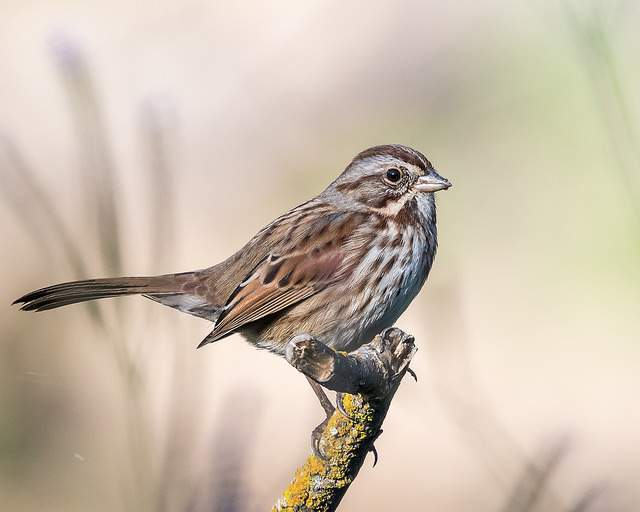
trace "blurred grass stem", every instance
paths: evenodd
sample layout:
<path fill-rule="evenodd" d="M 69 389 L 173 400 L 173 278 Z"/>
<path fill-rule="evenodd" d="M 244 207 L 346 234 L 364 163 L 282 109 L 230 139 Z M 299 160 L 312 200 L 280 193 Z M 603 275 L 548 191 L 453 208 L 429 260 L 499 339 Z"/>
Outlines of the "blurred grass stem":
<path fill-rule="evenodd" d="M 90 219 L 95 219 L 95 226 L 99 234 L 98 241 L 107 273 L 113 275 L 122 275 L 122 259 L 116 201 L 113 165 L 106 132 L 100 107 L 97 101 L 92 79 L 87 62 L 79 45 L 71 38 L 63 33 L 59 33 L 52 40 L 53 54 L 68 97 L 81 153 L 81 160 L 84 170 L 87 212 Z"/>
<path fill-rule="evenodd" d="M 640 145 L 626 92 L 621 80 L 612 43 L 613 29 L 607 27 L 607 14 L 611 13 L 612 3 L 594 2 L 576 7 L 564 2 L 565 15 L 586 73 L 592 86 L 596 105 L 603 121 L 605 132 L 613 151 L 619 173 L 629 202 L 634 214 L 635 229 L 640 233 Z M 622 2 L 619 6 L 635 8 L 632 4 Z M 617 12 L 618 20 L 623 19 L 624 12 Z M 640 237 L 636 238 L 640 245 Z"/>

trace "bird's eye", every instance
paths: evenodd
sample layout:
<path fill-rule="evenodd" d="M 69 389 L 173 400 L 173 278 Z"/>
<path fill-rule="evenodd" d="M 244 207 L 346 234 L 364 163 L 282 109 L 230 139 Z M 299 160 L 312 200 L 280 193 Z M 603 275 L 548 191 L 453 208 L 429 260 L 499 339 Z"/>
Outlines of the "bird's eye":
<path fill-rule="evenodd" d="M 386 180 L 391 183 L 397 183 L 401 180 L 402 174 L 400 170 L 396 168 L 389 168 L 386 172 Z"/>

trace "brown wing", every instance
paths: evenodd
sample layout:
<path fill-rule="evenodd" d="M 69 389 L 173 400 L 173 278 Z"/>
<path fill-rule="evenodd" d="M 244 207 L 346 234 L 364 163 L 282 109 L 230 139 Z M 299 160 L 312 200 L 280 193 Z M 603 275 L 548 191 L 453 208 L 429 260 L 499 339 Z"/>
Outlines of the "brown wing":
<path fill-rule="evenodd" d="M 210 343 L 239 330 L 245 325 L 287 308 L 319 292 L 352 270 L 352 258 L 347 258 L 346 244 L 353 244 L 355 239 L 359 239 L 358 228 L 367 217 L 363 213 L 336 211 L 335 206 L 312 200 L 288 212 L 258 233 L 241 252 L 234 256 L 232 264 L 238 264 L 252 260 L 256 262 L 246 272 L 244 280 L 230 293 L 212 331 L 199 346 Z M 261 253 L 261 258 L 254 258 Z"/>
<path fill-rule="evenodd" d="M 237 330 L 244 325 L 284 309 L 311 296 L 326 287 L 339 277 L 343 254 L 331 244 L 326 244 L 322 247 L 316 247 L 309 252 L 296 252 L 285 257 L 273 253 L 259 263 L 234 292 L 229 299 L 213 330 L 200 346 L 217 340 Z"/>

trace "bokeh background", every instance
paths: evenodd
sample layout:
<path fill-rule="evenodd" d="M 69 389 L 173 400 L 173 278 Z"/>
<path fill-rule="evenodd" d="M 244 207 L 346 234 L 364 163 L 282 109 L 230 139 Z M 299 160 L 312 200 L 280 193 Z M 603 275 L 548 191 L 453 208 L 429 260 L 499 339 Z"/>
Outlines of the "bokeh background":
<path fill-rule="evenodd" d="M 234 337 L 195 351 L 209 324 L 135 297 L 37 314 L 20 313 L 11 301 L 34 288 L 87 276 L 144 275 L 202 268 L 224 259 L 271 219 L 322 190 L 361 149 L 380 143 L 403 143 L 422 150 L 455 187 L 438 195 L 440 250 L 428 284 L 397 325 L 416 336 L 419 351 L 412 364 L 419 382 L 403 381 L 376 446 L 381 459 L 374 470 L 368 462 L 340 505 L 342 510 L 534 511 L 632 511 L 640 509 L 640 99 L 640 9 L 635 1 L 434 0 L 222 2 L 217 0 L 151 1 L 4 0 L 0 5 L 0 280 L 0 509 L 23 511 L 265 510 L 271 507 L 309 451 L 309 434 L 323 414 L 304 379 L 283 361 Z"/>

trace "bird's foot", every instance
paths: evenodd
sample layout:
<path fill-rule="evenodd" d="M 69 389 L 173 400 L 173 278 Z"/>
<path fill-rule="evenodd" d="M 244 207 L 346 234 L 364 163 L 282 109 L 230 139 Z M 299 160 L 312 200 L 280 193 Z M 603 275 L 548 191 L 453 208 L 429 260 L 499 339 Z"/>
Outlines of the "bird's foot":
<path fill-rule="evenodd" d="M 328 415 L 312 432 L 311 439 L 311 446 L 313 455 L 317 458 L 322 460 L 326 460 L 327 458 L 321 450 L 320 443 L 322 435 L 332 415 Z"/>
<path fill-rule="evenodd" d="M 311 438 L 311 445 L 313 454 L 319 458 L 325 460 L 326 458 L 320 449 L 320 443 L 322 434 L 335 410 L 335 408 L 324 392 L 320 384 L 308 377 L 307 378 L 322 407 L 327 417 L 313 430 Z"/>

